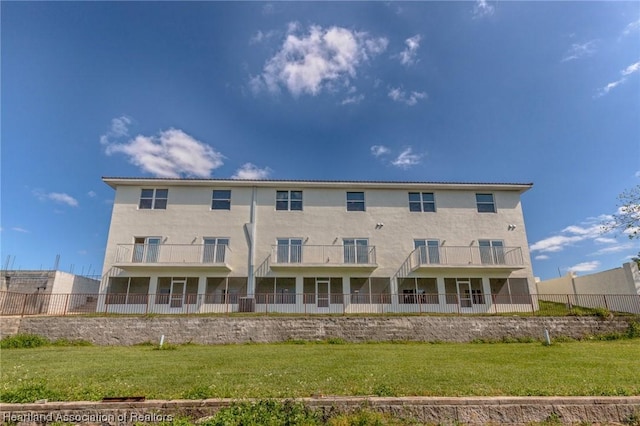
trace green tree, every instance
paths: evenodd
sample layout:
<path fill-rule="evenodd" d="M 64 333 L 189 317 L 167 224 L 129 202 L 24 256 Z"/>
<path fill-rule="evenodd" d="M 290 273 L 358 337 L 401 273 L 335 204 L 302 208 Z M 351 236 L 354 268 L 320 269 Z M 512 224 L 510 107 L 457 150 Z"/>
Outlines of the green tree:
<path fill-rule="evenodd" d="M 637 185 L 633 188 L 625 191 L 618 196 L 619 202 L 617 212 L 612 215 L 611 219 L 606 221 L 603 225 L 603 232 L 616 231 L 626 233 L 630 239 L 640 238 L 640 185 Z"/>

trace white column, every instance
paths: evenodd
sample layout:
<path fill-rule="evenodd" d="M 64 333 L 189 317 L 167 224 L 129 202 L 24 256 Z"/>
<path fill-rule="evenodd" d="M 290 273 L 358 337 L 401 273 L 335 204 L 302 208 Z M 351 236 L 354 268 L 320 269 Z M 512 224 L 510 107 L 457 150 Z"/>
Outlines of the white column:
<path fill-rule="evenodd" d="M 296 276 L 295 278 L 296 308 L 300 309 L 303 307 L 304 301 L 304 296 L 303 294 L 304 290 L 303 277 L 301 276 Z"/>
<path fill-rule="evenodd" d="M 155 303 L 155 299 L 158 289 L 157 291 L 158 277 L 156 276 L 151 276 L 150 278 L 149 289 L 149 299 L 147 303 L 148 303 L 148 311 L 151 312 L 154 310 Z"/>
<path fill-rule="evenodd" d="M 444 306 L 446 305 L 446 291 L 444 279 L 443 277 L 437 277 L 436 280 L 437 280 L 438 300 L 439 305 Z"/>

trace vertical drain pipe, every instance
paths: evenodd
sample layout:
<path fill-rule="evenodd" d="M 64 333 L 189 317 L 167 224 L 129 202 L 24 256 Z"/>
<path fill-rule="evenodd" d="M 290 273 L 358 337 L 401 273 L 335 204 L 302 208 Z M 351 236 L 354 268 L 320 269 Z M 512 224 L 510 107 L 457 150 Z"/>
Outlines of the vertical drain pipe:
<path fill-rule="evenodd" d="M 256 223 L 257 191 L 257 187 L 252 187 L 252 197 L 250 213 L 249 242 L 248 277 L 247 297 L 253 300 L 255 292 L 255 271 L 256 239 L 257 228 Z"/>

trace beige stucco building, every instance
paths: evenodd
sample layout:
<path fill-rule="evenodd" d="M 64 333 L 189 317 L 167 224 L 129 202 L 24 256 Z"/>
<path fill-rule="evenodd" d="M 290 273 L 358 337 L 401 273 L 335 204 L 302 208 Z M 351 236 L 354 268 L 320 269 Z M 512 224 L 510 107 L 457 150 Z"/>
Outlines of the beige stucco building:
<path fill-rule="evenodd" d="M 271 180 L 103 178 L 116 192 L 105 256 L 101 293 L 107 295 L 99 309 L 116 312 L 204 312 L 257 311 L 299 313 L 388 312 L 487 312 L 532 310 L 534 283 L 520 197 L 532 184 Z"/>

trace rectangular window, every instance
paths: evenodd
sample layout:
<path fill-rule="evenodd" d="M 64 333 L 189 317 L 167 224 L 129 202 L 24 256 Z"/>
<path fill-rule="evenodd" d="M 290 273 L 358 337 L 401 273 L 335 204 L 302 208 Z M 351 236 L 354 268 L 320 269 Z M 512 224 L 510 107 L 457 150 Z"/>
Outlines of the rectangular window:
<path fill-rule="evenodd" d="M 354 264 L 352 263 L 360 264 L 364 264 L 373 263 L 369 261 L 369 252 L 368 239 L 343 239 L 344 249 L 344 263 Z"/>
<path fill-rule="evenodd" d="M 168 189 L 142 189 L 139 204 L 139 209 L 166 209 L 168 196 Z"/>
<path fill-rule="evenodd" d="M 231 190 L 213 190 L 212 195 L 212 199 L 211 210 L 230 210 L 231 202 Z"/>
<path fill-rule="evenodd" d="M 204 237 L 203 240 L 203 263 L 225 263 L 225 257 L 226 253 L 229 243 L 229 238 L 222 238 Z"/>
<path fill-rule="evenodd" d="M 412 212 L 436 212 L 435 202 L 435 198 L 434 193 L 421 192 L 409 192 L 409 210 Z"/>
<path fill-rule="evenodd" d="M 420 262 L 420 264 L 440 264 L 440 256 L 439 241 L 435 240 L 415 239 L 414 242 L 414 246 L 417 250 L 418 254 L 418 259 Z"/>
<path fill-rule="evenodd" d="M 490 212 L 495 213 L 496 209 L 494 199 L 494 195 L 489 193 L 476 193 L 476 197 L 477 211 L 482 213 L 486 212 Z"/>
<path fill-rule="evenodd" d="M 276 191 L 276 210 L 280 210 L 301 211 L 303 208 L 303 195 L 302 191 Z"/>
<path fill-rule="evenodd" d="M 302 238 L 277 238 L 277 263 L 302 263 Z"/>
<path fill-rule="evenodd" d="M 365 196 L 364 192 L 347 192 L 346 195 L 347 207 L 347 211 L 365 211 Z"/>

